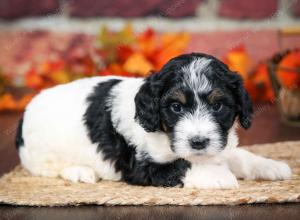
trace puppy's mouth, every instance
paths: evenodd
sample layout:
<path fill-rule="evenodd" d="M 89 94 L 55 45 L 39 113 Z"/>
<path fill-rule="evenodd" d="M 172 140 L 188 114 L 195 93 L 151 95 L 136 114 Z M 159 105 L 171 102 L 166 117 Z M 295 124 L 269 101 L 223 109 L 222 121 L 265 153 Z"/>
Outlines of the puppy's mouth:
<path fill-rule="evenodd" d="M 192 155 L 195 156 L 204 156 L 208 154 L 205 152 L 196 152 Z"/>
<path fill-rule="evenodd" d="M 186 146 L 187 147 L 186 150 L 181 149 L 177 149 L 180 151 L 174 152 L 178 155 L 183 158 L 191 162 L 196 161 L 200 162 L 201 161 L 211 160 L 212 159 L 218 155 L 223 151 L 223 148 L 217 147 L 207 147 L 206 149 L 198 150 L 190 149 L 190 148 Z M 182 150 L 184 151 L 181 151 Z"/>
<path fill-rule="evenodd" d="M 196 157 L 213 157 L 219 154 L 222 150 L 215 150 L 212 152 L 208 151 L 210 150 L 203 149 L 205 150 L 197 151 L 193 151 L 191 154 L 191 156 Z"/>
<path fill-rule="evenodd" d="M 217 153 L 216 155 L 200 154 L 200 153 L 198 154 L 193 154 L 183 159 L 185 159 L 193 163 L 202 163 L 207 161 L 211 161 L 215 156 L 216 158 Z"/>

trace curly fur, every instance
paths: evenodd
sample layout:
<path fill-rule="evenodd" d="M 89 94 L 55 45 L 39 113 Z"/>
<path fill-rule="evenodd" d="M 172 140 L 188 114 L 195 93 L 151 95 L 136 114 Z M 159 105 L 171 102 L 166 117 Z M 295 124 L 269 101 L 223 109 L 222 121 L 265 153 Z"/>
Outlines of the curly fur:
<path fill-rule="evenodd" d="M 96 77 L 78 80 L 71 83 L 54 87 L 43 91 L 33 99 L 26 109 L 24 116 L 19 125 L 16 140 L 22 165 L 34 175 L 60 177 L 77 182 L 95 183 L 98 179 L 121 180 L 130 184 L 160 186 L 177 186 L 203 188 L 230 188 L 239 186 L 236 178 L 255 179 L 285 179 L 290 177 L 291 171 L 286 164 L 256 156 L 237 147 L 238 141 L 235 131 L 237 121 L 247 130 L 251 125 L 253 111 L 250 98 L 244 87 L 242 79 L 237 73 L 231 72 L 225 64 L 211 56 L 199 53 L 192 53 L 176 57 L 167 62 L 162 69 L 146 78 L 106 77 Z"/>

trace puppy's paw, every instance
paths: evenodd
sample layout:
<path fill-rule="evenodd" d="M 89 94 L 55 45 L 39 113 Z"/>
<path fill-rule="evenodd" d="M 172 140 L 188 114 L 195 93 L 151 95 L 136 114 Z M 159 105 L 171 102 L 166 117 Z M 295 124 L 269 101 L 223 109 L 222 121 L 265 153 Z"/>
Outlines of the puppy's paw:
<path fill-rule="evenodd" d="M 97 175 L 94 170 L 88 167 L 84 166 L 71 166 L 73 167 L 68 167 L 62 170 L 62 171 L 60 174 L 61 177 L 65 179 L 69 180 L 73 182 L 79 182 L 92 183 L 96 183 L 98 180 L 99 179 Z"/>
<path fill-rule="evenodd" d="M 218 165 L 193 165 L 191 169 L 187 171 L 185 178 L 183 179 L 184 187 L 190 188 L 213 189 L 228 189 L 237 188 L 238 186 L 238 182 L 236 178 L 230 171 L 227 167 L 225 167 Z"/>
<path fill-rule="evenodd" d="M 288 179 L 290 178 L 292 173 L 290 168 L 287 164 L 283 162 L 277 161 L 271 159 L 267 159 L 263 158 L 256 163 L 254 167 L 252 167 L 252 171 L 250 172 L 250 176 L 246 177 L 246 179 L 254 179 L 273 180 L 283 180 Z"/>
<path fill-rule="evenodd" d="M 290 167 L 286 163 L 269 159 L 256 155 L 245 150 L 236 148 L 236 149 L 225 151 L 224 152 L 223 156 L 227 162 L 231 171 L 235 174 L 235 176 L 242 179 L 251 180 L 259 179 L 264 180 L 282 180 L 289 179 L 292 173 Z"/>

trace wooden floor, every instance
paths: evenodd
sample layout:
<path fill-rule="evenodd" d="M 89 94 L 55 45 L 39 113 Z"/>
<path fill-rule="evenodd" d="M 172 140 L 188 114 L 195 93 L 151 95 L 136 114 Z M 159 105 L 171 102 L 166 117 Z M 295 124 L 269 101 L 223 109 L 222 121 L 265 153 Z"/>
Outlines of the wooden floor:
<path fill-rule="evenodd" d="M 245 220 L 250 219 L 283 219 L 287 220 L 300 219 L 300 204 L 278 204 L 276 205 L 253 205 L 231 206 L 196 206 L 192 207 L 174 206 L 147 207 L 141 206 L 106 207 L 98 206 L 62 207 L 45 208 L 23 207 L 0 205 L 0 219 L 41 219 L 45 220 L 50 219 L 111 219 L 201 219 L 241 219 Z M 255 106 L 254 122 L 252 128 L 247 131 L 239 130 L 240 141 L 241 145 L 247 145 L 281 141 L 292 140 L 300 140 L 300 128 L 289 127 L 280 123 L 279 116 L 275 106 L 267 104 Z M 17 122 L 21 115 L 17 113 L 0 113 L 0 175 L 12 169 L 19 161 L 14 145 L 14 139 Z"/>

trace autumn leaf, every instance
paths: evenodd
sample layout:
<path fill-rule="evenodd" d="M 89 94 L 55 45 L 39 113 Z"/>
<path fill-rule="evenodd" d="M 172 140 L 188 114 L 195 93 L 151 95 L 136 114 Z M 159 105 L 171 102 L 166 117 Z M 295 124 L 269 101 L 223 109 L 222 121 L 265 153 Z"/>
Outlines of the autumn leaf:
<path fill-rule="evenodd" d="M 190 39 L 190 35 L 187 33 L 166 33 L 161 36 L 161 43 L 158 54 L 157 53 L 157 58 L 155 62 L 155 69 L 159 69 L 167 62 L 172 58 L 177 56 L 183 53 L 185 48 L 186 48 L 188 43 Z"/>
<path fill-rule="evenodd" d="M 69 72 L 67 72 L 63 70 L 58 70 L 60 71 L 55 71 L 50 74 L 51 80 L 56 84 L 61 84 L 65 83 L 70 82 L 70 77 L 68 73 Z"/>
<path fill-rule="evenodd" d="M 224 59 L 223 58 L 224 63 L 228 65 L 229 69 L 232 71 L 238 72 L 243 78 L 244 79 L 246 79 L 250 76 L 248 75 L 251 69 L 252 65 L 252 63 L 250 57 L 246 51 L 245 47 L 242 45 L 241 45 L 237 47 L 228 52 Z"/>
<path fill-rule="evenodd" d="M 16 109 L 16 105 L 17 106 L 15 101 L 14 100 L 12 95 L 11 94 L 5 93 L 5 94 L 1 96 L 0 101 L 0 110 L 11 110 Z"/>
<path fill-rule="evenodd" d="M 149 28 L 144 32 L 139 35 L 138 35 L 137 39 L 138 49 L 145 57 L 150 58 L 154 56 L 155 56 L 155 52 L 156 52 L 158 48 L 157 45 L 157 40 L 155 35 L 154 30 Z"/>
<path fill-rule="evenodd" d="M 142 75 L 146 75 L 148 72 L 154 68 L 152 64 L 145 58 L 143 54 L 139 53 L 135 53 L 131 55 L 124 64 L 124 70 L 128 72 L 135 73 Z"/>
<path fill-rule="evenodd" d="M 136 37 L 130 24 L 127 24 L 121 31 L 117 32 L 113 32 L 109 31 L 107 27 L 105 26 L 102 27 L 97 37 L 96 45 L 101 49 L 105 57 L 107 62 L 114 62 L 118 61 L 119 46 L 123 45 L 127 46 L 131 46 L 132 44 L 136 43 Z"/>
<path fill-rule="evenodd" d="M 28 94 L 24 96 L 20 99 L 15 99 L 12 94 L 8 93 L 6 93 L 0 97 L 0 111 L 19 111 L 24 109 L 25 107 L 30 101 L 34 95 L 32 94 Z"/>
<path fill-rule="evenodd" d="M 133 48 L 127 45 L 121 45 L 119 46 L 118 47 L 118 57 L 120 62 L 123 63 L 131 56 L 134 52 Z"/>
<path fill-rule="evenodd" d="M 41 75 L 42 74 L 40 74 L 34 69 L 32 69 L 28 71 L 25 75 L 25 82 L 27 87 L 34 89 L 38 89 L 42 88 L 43 83 L 43 79 Z"/>

